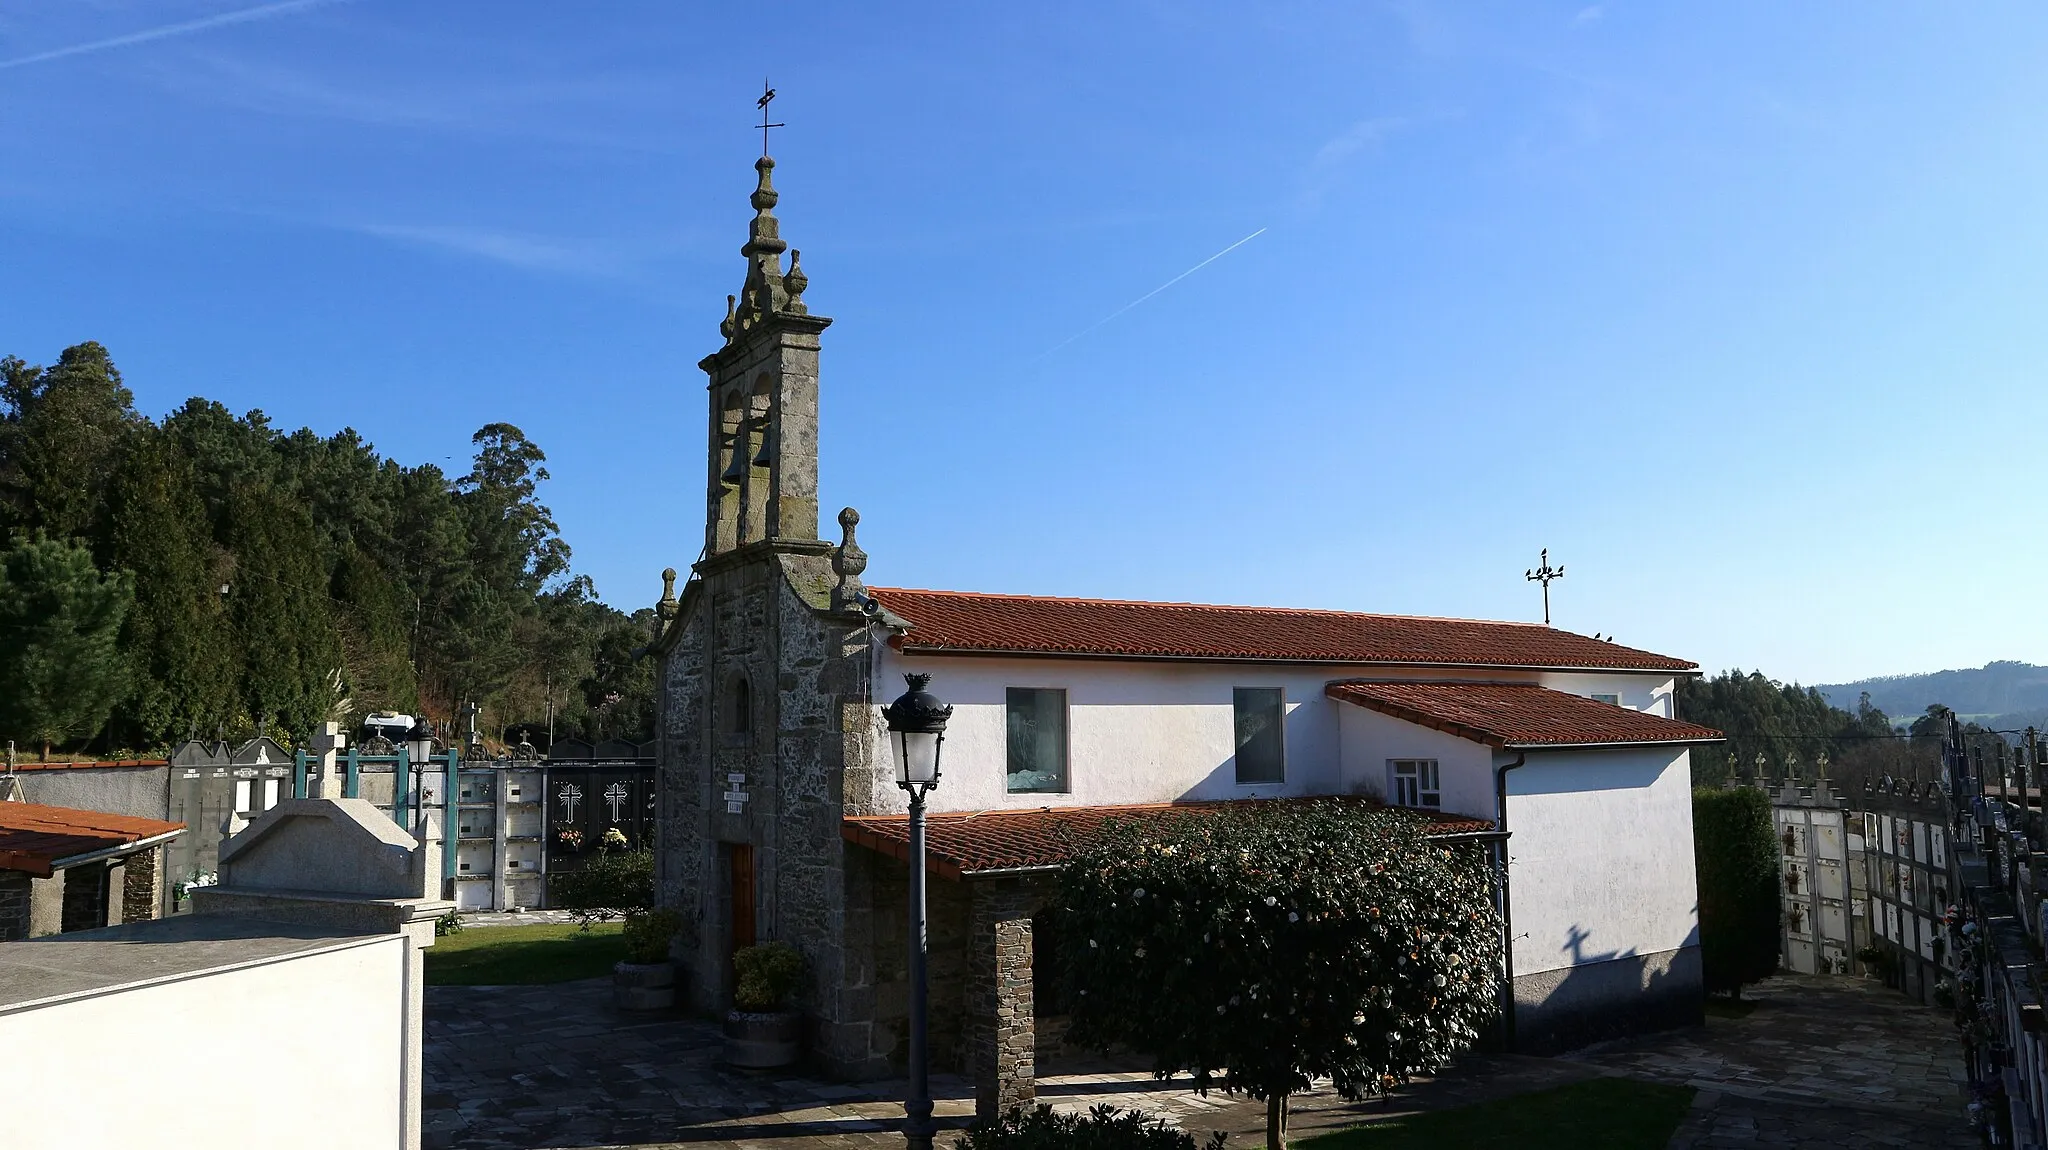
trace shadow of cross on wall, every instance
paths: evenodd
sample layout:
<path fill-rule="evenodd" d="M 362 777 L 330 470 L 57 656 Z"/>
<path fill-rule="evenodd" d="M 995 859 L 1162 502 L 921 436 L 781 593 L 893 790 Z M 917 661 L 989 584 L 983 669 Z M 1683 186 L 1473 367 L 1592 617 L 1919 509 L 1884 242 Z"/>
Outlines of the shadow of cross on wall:
<path fill-rule="evenodd" d="M 1596 951 L 1589 948 L 1592 932 L 1579 924 L 1572 924 L 1560 949 L 1571 961 L 1562 971 L 1521 975 L 1516 978 L 1516 1050 L 1526 1053 L 1553 1053 L 1613 1037 L 1699 1023 L 1704 1018 L 1697 947 L 1689 944 L 1670 955 L 1643 956 L 1636 947 Z"/>

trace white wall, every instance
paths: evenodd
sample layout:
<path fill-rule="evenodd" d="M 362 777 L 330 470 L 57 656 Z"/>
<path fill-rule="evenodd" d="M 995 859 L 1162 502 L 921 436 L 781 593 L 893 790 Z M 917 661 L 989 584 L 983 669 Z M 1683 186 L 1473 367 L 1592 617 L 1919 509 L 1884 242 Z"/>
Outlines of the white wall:
<path fill-rule="evenodd" d="M 1503 671 L 1477 672 L 1353 666 L 902 655 L 878 643 L 875 652 L 875 693 L 885 702 L 901 691 L 903 672 L 931 673 L 933 692 L 955 707 L 944 744 L 941 781 L 928 800 L 933 811 L 960 811 L 1346 793 L 1370 782 L 1373 794 L 1384 788 L 1384 759 L 1405 756 L 1397 750 L 1345 751 L 1346 723 L 1372 740 L 1389 739 L 1387 746 L 1433 745 L 1441 762 L 1459 765 L 1456 802 L 1446 793 L 1444 809 L 1492 818 L 1492 782 L 1468 777 L 1471 762 L 1484 774 L 1483 747 L 1378 715 L 1379 722 L 1354 720 L 1364 709 L 1328 700 L 1323 691 L 1331 680 L 1372 677 L 1534 682 L 1576 694 L 1609 693 L 1621 695 L 1622 705 L 1668 715 L 1673 681 L 1669 674 L 1544 674 Z M 1011 687 L 1057 687 L 1069 692 L 1069 793 L 1007 794 L 1005 691 Z M 1280 687 L 1286 694 L 1284 783 L 1242 786 L 1235 783 L 1233 693 L 1235 687 Z M 877 809 L 903 811 L 908 798 L 891 784 L 872 798 Z M 876 745 L 876 762 L 891 762 L 886 747 Z"/>
<path fill-rule="evenodd" d="M 1697 943 L 1697 887 L 1694 862 L 1689 751 L 1669 748 L 1531 752 L 1525 764 L 1507 775 L 1515 971 L 1517 976 L 1633 954 L 1653 954 Z"/>
<path fill-rule="evenodd" d="M 0 1144 L 8 1150 L 77 1150 L 89 1147 L 148 1147 L 166 1150 L 266 1150 L 286 1146 L 311 1150 L 389 1150 L 399 1143 L 406 996 L 403 989 L 404 935 L 393 936 L 241 968 L 0 1014 L 0 1050 L 11 1051 L 4 1088 L 10 1100 L 0 1121 Z M 255 1077 L 234 1074 L 236 1068 L 260 1070 Z"/>
<path fill-rule="evenodd" d="M 1496 806 L 1490 747 L 1354 705 L 1337 704 L 1342 734 L 1344 792 L 1388 798 L 1390 759 L 1435 759 L 1439 764 L 1440 810 L 1493 820 Z"/>

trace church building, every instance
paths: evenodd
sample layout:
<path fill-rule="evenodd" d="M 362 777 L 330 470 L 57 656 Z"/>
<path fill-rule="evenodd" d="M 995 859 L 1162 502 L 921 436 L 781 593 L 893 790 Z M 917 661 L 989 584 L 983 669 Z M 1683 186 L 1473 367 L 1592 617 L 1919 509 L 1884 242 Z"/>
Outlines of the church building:
<path fill-rule="evenodd" d="M 814 1070 L 855 1079 L 901 1072 L 907 1025 L 907 798 L 896 786 L 878 711 L 916 670 L 955 707 L 930 808 L 931 1043 L 935 1065 L 973 1073 L 985 1112 L 1030 1098 L 1036 1046 L 1057 1039 L 1046 994 L 1033 995 L 1032 920 L 1062 859 L 1063 829 L 1174 806 L 1194 814 L 1221 804 L 1347 794 L 1427 812 L 1440 836 L 1487 841 L 1505 860 L 1513 997 L 1507 1032 L 1516 1049 L 1545 1051 L 1634 1030 L 1699 1021 L 1701 998 L 1688 748 L 1720 734 L 1674 718 L 1674 688 L 1697 664 L 1541 625 L 1322 611 L 1075 599 L 866 586 L 853 509 L 840 512 L 838 544 L 819 538 L 818 439 L 821 340 L 831 322 L 806 306 L 807 278 L 778 232 L 772 158 L 759 159 L 742 291 L 728 299 L 721 346 L 706 358 L 706 538 L 680 595 L 670 569 L 660 603 L 658 869 L 661 898 L 684 918 L 674 951 L 695 1007 L 720 1012 L 731 1004 L 731 952 L 769 938 L 791 943 L 809 959 L 805 1045 Z"/>

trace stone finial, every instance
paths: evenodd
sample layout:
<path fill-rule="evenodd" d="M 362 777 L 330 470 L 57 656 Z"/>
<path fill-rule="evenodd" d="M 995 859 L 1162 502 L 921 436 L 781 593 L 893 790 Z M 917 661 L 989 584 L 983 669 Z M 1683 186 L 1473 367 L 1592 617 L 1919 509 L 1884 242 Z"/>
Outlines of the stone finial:
<path fill-rule="evenodd" d="M 807 308 L 801 298 L 808 285 L 808 278 L 800 268 L 800 250 L 792 249 L 789 269 L 782 278 L 787 292 L 786 310 L 794 314 L 807 314 Z"/>
<path fill-rule="evenodd" d="M 736 304 L 737 296 L 728 293 L 726 314 L 719 327 L 720 333 L 729 339 L 737 332 Z"/>
<path fill-rule="evenodd" d="M 671 618 L 677 613 L 678 605 L 674 590 L 677 572 L 672 566 L 662 571 L 663 590 L 662 595 L 656 606 L 657 617 L 665 620 Z"/>
<path fill-rule="evenodd" d="M 749 199 L 756 212 L 750 225 L 749 238 L 740 251 L 748 260 L 747 279 L 741 295 L 752 307 L 764 314 L 779 308 L 782 302 L 782 275 L 780 258 L 787 245 L 779 236 L 779 224 L 772 211 L 779 198 L 772 185 L 773 159 L 764 155 L 755 164 L 758 175 L 757 188 Z"/>
<path fill-rule="evenodd" d="M 839 514 L 838 519 L 843 531 L 842 542 L 832 555 L 832 566 L 839 579 L 833 595 L 834 609 L 851 609 L 857 606 L 863 590 L 859 577 L 864 571 L 867 564 L 867 555 L 857 544 L 855 532 L 861 517 L 856 509 L 847 506 Z"/>

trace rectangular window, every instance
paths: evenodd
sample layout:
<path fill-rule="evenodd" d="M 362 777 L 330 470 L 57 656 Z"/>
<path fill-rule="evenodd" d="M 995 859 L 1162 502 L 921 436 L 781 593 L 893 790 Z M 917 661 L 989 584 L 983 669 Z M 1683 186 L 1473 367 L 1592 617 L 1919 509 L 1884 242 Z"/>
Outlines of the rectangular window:
<path fill-rule="evenodd" d="M 1235 738 L 1235 780 L 1239 785 L 1282 782 L 1284 778 L 1284 691 L 1276 688 L 1235 688 L 1233 695 Z"/>
<path fill-rule="evenodd" d="M 252 780 L 236 780 L 234 787 L 234 811 L 238 813 L 250 811 L 252 807 Z"/>
<path fill-rule="evenodd" d="M 1067 695 L 1064 689 L 1042 688 L 1009 688 L 1006 692 L 1007 736 L 1007 792 L 1012 793 L 1068 793 L 1068 764 Z"/>
<path fill-rule="evenodd" d="M 1393 760 L 1390 764 L 1391 783 L 1389 791 L 1395 805 L 1429 809 L 1441 809 L 1441 799 L 1439 776 L 1439 763 L 1435 760 Z"/>
<path fill-rule="evenodd" d="M 1588 696 L 1594 701 L 1616 706 L 1620 706 L 1620 699 L 1618 694 L 1606 693 L 1593 693 Z"/>
<path fill-rule="evenodd" d="M 279 798 L 280 780 L 275 778 L 264 779 L 263 794 L 263 806 L 266 811 L 276 805 Z"/>

